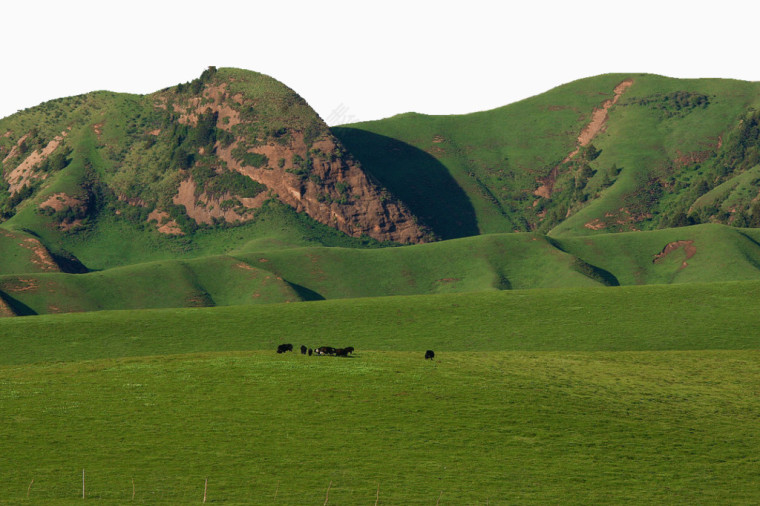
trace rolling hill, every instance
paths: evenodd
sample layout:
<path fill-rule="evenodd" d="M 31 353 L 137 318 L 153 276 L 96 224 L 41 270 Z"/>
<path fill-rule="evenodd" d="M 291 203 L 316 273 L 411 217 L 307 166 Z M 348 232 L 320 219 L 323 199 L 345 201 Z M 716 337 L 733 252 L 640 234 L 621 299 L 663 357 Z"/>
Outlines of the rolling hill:
<path fill-rule="evenodd" d="M 643 74 L 610 74 L 572 82 L 532 98 L 494 110 L 455 116 L 405 114 L 379 121 L 329 128 L 292 89 L 256 72 L 209 67 L 198 79 L 143 96 L 98 92 L 49 102 L 0 120 L 0 154 L 3 178 L 0 187 L 0 315 L 25 315 L 117 309 L 244 305 L 346 298 L 544 288 L 750 280 L 758 277 L 760 141 L 756 106 L 760 96 L 757 83 L 713 79 L 681 80 Z"/>
<path fill-rule="evenodd" d="M 490 111 L 451 116 L 432 116 L 410 113 L 386 119 L 332 128 L 334 133 L 361 162 L 364 168 L 403 200 L 444 239 L 483 233 L 537 231 L 557 236 L 654 229 L 710 222 L 754 227 L 760 225 L 760 209 L 753 205 L 758 194 L 758 171 L 760 136 L 756 109 L 760 101 L 760 83 L 713 79 L 682 80 L 644 74 L 609 74 L 572 82 L 531 98 Z"/>

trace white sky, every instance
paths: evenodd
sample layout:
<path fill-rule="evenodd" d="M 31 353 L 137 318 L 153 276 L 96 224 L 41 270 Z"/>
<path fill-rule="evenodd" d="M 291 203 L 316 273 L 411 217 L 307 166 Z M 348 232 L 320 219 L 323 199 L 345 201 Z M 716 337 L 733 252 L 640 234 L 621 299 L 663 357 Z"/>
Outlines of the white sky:
<path fill-rule="evenodd" d="M 542 92 L 572 80 L 610 72 L 648 72 L 677 77 L 718 77 L 760 81 L 760 67 L 757 63 L 757 23 L 760 5 L 750 0 L 717 2 L 650 0 L 628 2 L 523 0 L 519 2 L 384 0 L 380 2 L 354 1 L 170 1 L 11 0 L 0 4 L 0 118 L 51 99 L 104 89 L 119 92 L 148 93 L 198 77 L 207 66 L 246 68 L 268 74 L 294 89 L 330 124 L 382 118 L 409 111 L 436 114 L 464 113 L 498 107 Z"/>

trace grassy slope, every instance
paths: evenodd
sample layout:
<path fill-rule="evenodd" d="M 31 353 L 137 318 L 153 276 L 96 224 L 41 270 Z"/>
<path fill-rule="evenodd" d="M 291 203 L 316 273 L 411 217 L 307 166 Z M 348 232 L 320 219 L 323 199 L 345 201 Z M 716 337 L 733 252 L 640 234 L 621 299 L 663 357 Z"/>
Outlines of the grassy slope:
<path fill-rule="evenodd" d="M 507 232 L 523 229 L 519 217 L 523 212 L 507 208 L 516 201 L 515 205 L 525 205 L 525 194 L 519 190 L 533 185 L 537 177 L 544 176 L 574 148 L 577 135 L 589 119 L 593 108 L 612 95 L 613 88 L 627 76 L 620 74 L 610 74 L 569 83 L 543 94 L 491 111 L 455 116 L 428 116 L 417 114 L 405 114 L 378 121 L 361 123 L 333 128 L 334 133 L 361 162 L 365 168 L 404 200 L 444 238 L 481 233 Z M 418 179 L 417 167 L 407 162 L 409 152 L 416 153 L 416 161 L 424 174 L 433 173 L 439 178 L 449 178 L 464 191 L 466 196 L 456 199 L 409 200 L 425 190 L 409 190 L 425 184 L 428 178 Z M 475 224 L 465 227 L 445 218 L 453 213 L 469 215 L 474 212 Z"/>
<path fill-rule="evenodd" d="M 757 502 L 757 426 L 760 359 L 757 336 L 758 282 L 566 290 L 540 290 L 333 301 L 260 307 L 108 312 L 0 320 L 0 341 L 4 350 L 0 372 L 0 406 L 6 415 L 0 434 L 5 456 L 0 462 L 2 498 L 15 502 L 54 503 L 81 501 L 81 469 L 86 469 L 88 498 L 115 505 L 131 499 L 133 480 L 137 503 L 199 502 L 208 477 L 208 500 L 234 503 L 313 503 L 323 501 L 329 484 L 331 503 L 372 503 L 380 486 L 380 501 L 396 504 L 444 504 L 489 503 L 688 502 Z M 348 359 L 274 354 L 274 345 L 284 342 L 357 346 L 356 356 Z M 425 348 L 437 350 L 436 364 L 421 359 Z"/>
<path fill-rule="evenodd" d="M 665 194 L 657 207 L 645 203 L 643 191 L 652 177 L 687 185 L 702 175 L 699 165 L 678 166 L 677 158 L 716 149 L 719 136 L 725 141 L 742 116 L 760 102 L 757 83 L 714 79 L 682 80 L 652 75 L 608 74 L 569 83 L 532 98 L 494 110 L 458 116 L 430 116 L 406 114 L 382 120 L 334 128 L 335 133 L 373 175 L 399 195 L 445 239 L 473 234 L 525 230 L 530 223 L 557 236 L 595 233 L 584 226 L 596 219 L 607 222 L 611 230 L 629 230 L 633 227 L 655 228 L 683 204 L 684 194 Z M 593 142 L 602 154 L 589 165 L 598 172 L 585 185 L 589 200 L 584 205 L 572 191 L 574 179 L 567 166 L 560 171 L 551 201 L 530 195 L 541 179 L 575 148 L 577 136 L 589 120 L 593 109 L 612 96 L 613 87 L 628 77 L 635 81 L 610 111 L 606 129 Z M 709 96 L 710 106 L 668 116 L 655 107 L 635 105 L 637 99 L 665 96 L 680 90 Z M 655 213 L 649 222 L 616 224 L 621 207 L 631 209 L 642 207 Z M 434 176 L 448 183 L 444 198 L 436 200 L 423 195 Z M 607 189 L 601 183 L 613 165 L 622 170 Z M 542 221 L 537 212 L 546 209 L 558 222 Z M 453 220 L 450 216 L 465 216 L 465 220 Z"/>
<path fill-rule="evenodd" d="M 753 349 L 757 347 L 757 315 L 760 281 L 743 282 L 512 291 L 322 301 L 297 304 L 79 313 L 0 320 L 0 344 L 5 351 L 0 363 L 13 364 L 57 360 L 65 361 L 194 352 L 274 349 L 281 341 L 316 346 L 333 343 L 337 346 L 353 345 L 359 349 L 408 351 L 429 348 L 456 351 L 527 350 L 607 351 L 725 349 Z"/>
<path fill-rule="evenodd" d="M 625 199 L 649 178 L 675 173 L 688 185 L 694 173 L 679 174 L 672 168 L 676 159 L 680 156 L 716 147 L 719 137 L 723 136 L 736 125 L 744 112 L 759 103 L 757 83 L 718 79 L 683 80 L 666 78 L 659 76 L 648 76 L 636 80 L 621 100 L 622 105 L 611 109 L 606 130 L 593 141 L 602 152 L 593 167 L 602 169 L 616 164 L 622 171 L 615 184 L 603 192 L 602 198 L 595 200 L 552 230 L 552 235 L 575 234 L 589 234 L 585 224 L 608 213 L 617 214 Z M 665 118 L 657 111 L 650 108 L 629 105 L 632 101 L 655 94 L 669 94 L 681 90 L 686 90 L 709 95 L 711 102 L 706 109 L 697 108 L 684 116 Z M 662 211 L 667 211 L 667 196 L 666 201 Z"/>
<path fill-rule="evenodd" d="M 22 305 L 22 314 L 96 310 L 253 304 L 291 301 L 421 294 L 454 293 L 516 289 L 703 282 L 760 279 L 760 247 L 752 229 L 736 229 L 720 225 L 701 225 L 692 227 L 636 233 L 605 234 L 585 237 L 552 239 L 532 234 L 493 234 L 401 248 L 362 249 L 339 247 L 308 246 L 308 241 L 290 235 L 294 242 L 279 242 L 274 234 L 221 254 L 181 260 L 168 259 L 85 274 L 29 273 L 0 276 L 0 291 Z M 670 242 L 687 241 L 689 252 L 682 246 L 655 263 L 655 258 Z M 227 233 L 243 235 L 244 231 L 231 228 Z"/>

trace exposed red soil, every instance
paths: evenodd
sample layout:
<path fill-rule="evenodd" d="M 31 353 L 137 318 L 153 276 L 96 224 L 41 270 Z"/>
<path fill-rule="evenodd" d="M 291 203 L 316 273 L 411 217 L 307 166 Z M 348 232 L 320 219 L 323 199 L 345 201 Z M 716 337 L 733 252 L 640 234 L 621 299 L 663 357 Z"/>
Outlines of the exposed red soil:
<path fill-rule="evenodd" d="M 18 151 L 21 145 L 29 136 L 29 134 L 23 135 L 11 149 L 7 156 L 3 159 L 3 163 L 7 162 L 10 159 L 18 155 Z"/>
<path fill-rule="evenodd" d="M 598 218 L 584 224 L 584 227 L 593 230 L 600 230 L 606 228 L 607 225 Z"/>
<path fill-rule="evenodd" d="M 57 136 L 52 140 L 40 151 L 34 151 L 23 161 L 15 168 L 11 171 L 7 178 L 9 185 L 9 192 L 13 194 L 20 190 L 31 178 L 34 174 L 33 168 L 42 162 L 55 151 L 61 143 L 68 132 L 64 131 L 61 135 Z M 46 177 L 44 174 L 42 178 Z"/>
<path fill-rule="evenodd" d="M 653 259 L 653 263 L 661 263 L 667 256 L 680 248 L 684 248 L 685 259 L 679 269 L 682 269 L 688 266 L 687 261 L 695 255 L 697 251 L 693 240 L 681 240 L 673 242 L 667 244 L 660 253 L 656 254 Z"/>
<path fill-rule="evenodd" d="M 9 317 L 16 316 L 15 312 L 12 309 L 3 298 L 0 297 L 0 317 Z"/>
<path fill-rule="evenodd" d="M 242 270 L 252 271 L 256 272 L 259 270 L 254 267 L 250 265 L 243 262 L 239 262 L 239 263 L 233 265 L 234 268 Z"/>
<path fill-rule="evenodd" d="M 5 282 L 2 287 L 5 291 L 14 293 L 30 291 L 36 291 L 39 286 L 37 279 L 31 279 L 15 278 Z"/>
<path fill-rule="evenodd" d="M 203 192 L 199 196 L 195 194 L 197 188 L 195 183 L 191 178 L 180 183 L 177 195 L 173 196 L 173 202 L 178 205 L 183 205 L 186 209 L 187 215 L 199 223 L 212 224 L 215 218 L 221 218 L 228 223 L 249 221 L 254 218 L 252 213 L 240 213 L 234 208 L 223 209 L 221 203 L 234 197 L 230 193 L 214 198 Z M 265 191 L 252 198 L 237 198 L 246 210 L 260 208 L 269 197 Z"/>
<path fill-rule="evenodd" d="M 85 203 L 75 197 L 62 193 L 57 193 L 52 195 L 45 201 L 39 205 L 40 210 L 47 207 L 53 208 L 56 212 L 68 207 L 73 208 L 81 206 Z"/>
<path fill-rule="evenodd" d="M 203 193 L 195 196 L 195 183 L 188 179 L 181 184 L 173 203 L 185 206 L 188 215 L 199 223 L 211 223 L 215 217 L 230 222 L 249 220 L 252 216 L 241 208 L 256 209 L 267 199 L 275 198 L 318 221 L 355 237 L 366 235 L 382 241 L 390 240 L 402 243 L 416 243 L 429 241 L 429 232 L 418 224 L 408 209 L 374 184 L 350 156 L 335 156 L 335 152 L 344 152 L 325 126 L 322 138 L 307 146 L 302 131 L 289 130 L 286 144 L 272 140 L 249 149 L 250 153 L 265 155 L 269 161 L 268 166 L 259 168 L 243 165 L 231 155 L 243 139 L 239 138 L 226 147 L 216 144 L 216 156 L 225 164 L 227 169 L 237 171 L 266 186 L 270 191 L 253 199 L 239 199 L 243 205 L 237 209 L 221 209 L 220 203 L 232 197 L 227 195 L 219 199 L 213 199 Z M 231 94 L 226 83 L 204 87 L 202 96 L 172 102 L 171 107 L 179 116 L 179 121 L 186 124 L 196 124 L 200 115 L 209 110 L 218 114 L 217 127 L 230 131 L 242 121 L 236 105 L 256 105 L 241 94 Z M 293 166 L 294 155 L 312 160 L 308 178 L 295 174 L 299 169 Z M 166 108 L 169 103 L 169 96 L 160 96 L 155 103 L 156 107 Z"/>
<path fill-rule="evenodd" d="M 675 165 L 678 167 L 682 167 L 693 164 L 697 163 L 701 163 L 708 159 L 712 155 L 712 151 L 698 151 L 687 153 L 683 153 L 677 150 L 677 156 L 674 161 Z"/>
<path fill-rule="evenodd" d="M 168 213 L 155 209 L 148 216 L 147 221 L 150 222 L 155 221 L 157 224 L 157 228 L 160 233 L 171 235 L 184 235 L 184 234 L 178 224 L 172 219 Z"/>
<path fill-rule="evenodd" d="M 228 104 L 230 100 L 242 104 L 243 98 L 241 94 L 230 96 L 227 90 L 227 83 L 223 83 L 217 86 L 207 86 L 203 91 L 201 97 L 196 97 L 191 99 L 185 104 L 174 104 L 175 112 L 180 113 L 179 122 L 193 125 L 197 123 L 199 115 L 203 113 L 208 109 L 218 114 L 218 120 L 217 127 L 229 131 L 235 125 L 242 123 L 238 112 Z"/>
<path fill-rule="evenodd" d="M 604 219 L 596 218 L 584 224 L 584 227 L 593 230 L 601 230 L 613 225 L 628 226 L 628 231 L 638 231 L 638 229 L 633 225 L 646 219 L 651 218 L 651 214 L 636 215 L 632 214 L 627 208 L 623 207 L 614 213 L 610 212 L 605 213 Z"/>
<path fill-rule="evenodd" d="M 18 245 L 29 250 L 32 254 L 30 261 L 41 270 L 47 272 L 56 272 L 61 271 L 55 262 L 47 249 L 42 244 L 38 239 L 29 237 L 25 239 Z"/>
<path fill-rule="evenodd" d="M 294 154 L 306 159 L 308 148 L 301 132 L 291 132 L 291 139 L 288 146 L 273 142 L 250 149 L 250 152 L 265 155 L 269 161 L 268 168 L 258 168 L 241 165 L 231 154 L 237 145 L 237 141 L 226 148 L 217 145 L 217 156 L 224 161 L 229 169 L 236 170 L 269 188 L 281 201 L 323 223 L 355 237 L 366 235 L 379 240 L 389 240 L 405 243 L 427 242 L 427 236 L 405 207 L 383 195 L 351 158 L 336 159 L 329 157 L 338 147 L 334 138 L 330 136 L 314 142 L 310 148 L 327 156 L 311 156 L 312 167 L 310 172 L 319 182 L 309 179 L 303 180 L 293 173 L 293 160 Z M 345 187 L 344 195 L 336 189 L 339 182 Z M 337 203 L 346 195 L 350 202 L 343 204 Z M 283 159 L 283 165 L 278 164 Z"/>
<path fill-rule="evenodd" d="M 581 147 L 587 146 L 598 134 L 604 130 L 608 117 L 608 110 L 616 103 L 622 95 L 633 83 L 633 79 L 626 79 L 616 86 L 613 90 L 614 94 L 613 98 L 607 100 L 602 103 L 600 107 L 594 109 L 592 113 L 590 122 L 583 129 L 577 139 L 577 147 L 573 150 L 562 160 L 561 165 L 569 161 L 579 152 Z M 549 175 L 539 181 L 542 184 L 534 191 L 534 195 L 546 198 L 550 198 L 554 188 L 559 171 L 559 166 L 553 168 Z"/>

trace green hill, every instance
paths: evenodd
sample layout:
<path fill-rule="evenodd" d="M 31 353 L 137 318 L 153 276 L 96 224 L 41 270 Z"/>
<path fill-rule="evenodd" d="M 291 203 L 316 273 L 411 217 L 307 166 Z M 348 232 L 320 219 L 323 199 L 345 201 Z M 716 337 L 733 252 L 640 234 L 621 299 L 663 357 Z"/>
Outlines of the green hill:
<path fill-rule="evenodd" d="M 428 116 L 410 113 L 383 120 L 329 129 L 297 94 L 274 79 L 247 70 L 210 68 L 198 79 L 143 96 L 100 92 L 53 101 L 0 120 L 0 151 L 3 178 L 0 187 L 0 315 L 26 315 L 95 310 L 240 305 L 346 298 L 544 288 L 704 282 L 757 279 L 760 254 L 758 249 L 760 130 L 754 109 L 759 96 L 756 83 L 712 79 L 682 80 L 643 74 L 611 74 L 580 80 L 496 110 L 456 116 Z M 397 248 L 400 243 L 424 243 Z"/>
<path fill-rule="evenodd" d="M 25 315 L 115 309 L 226 306 L 333 299 L 554 288 L 734 281 L 760 279 L 760 236 L 755 229 L 738 229 L 722 225 L 712 224 L 654 231 L 553 238 L 530 233 L 492 234 L 404 247 L 364 249 L 291 243 L 276 245 L 270 239 L 254 240 L 241 247 L 218 254 L 182 259 L 166 259 L 81 274 L 33 271 L 0 276 L 0 294 L 15 314 Z"/>
<path fill-rule="evenodd" d="M 357 246 L 369 241 L 423 242 L 431 238 L 399 200 L 369 180 L 315 112 L 295 92 L 270 77 L 250 71 L 210 68 L 194 81 L 142 96 L 101 92 L 54 100 L 0 120 L 0 227 L 8 231 L 33 231 L 54 254 L 80 256 L 79 248 L 105 247 L 118 266 L 162 257 L 177 243 L 194 243 L 196 232 L 206 236 L 219 233 L 218 243 L 229 237 L 223 230 L 247 224 L 256 230 L 257 217 L 268 204 L 288 206 L 301 214 L 302 231 L 325 225 L 357 239 Z M 103 268 L 90 261 L 84 261 L 89 268 Z M 322 233 L 309 233 L 310 238 L 317 241 Z"/>
<path fill-rule="evenodd" d="M 760 99 L 760 87 L 757 83 L 712 79 L 683 80 L 644 74 L 610 74 L 572 82 L 523 101 L 490 111 L 452 116 L 405 114 L 382 120 L 335 127 L 333 131 L 373 176 L 399 196 L 444 239 L 484 233 L 538 230 L 555 236 L 651 229 L 711 222 L 757 226 L 758 211 L 752 205 L 758 192 L 757 179 L 745 174 L 757 164 L 760 133 L 756 108 Z M 699 197 L 723 185 L 708 203 Z M 447 196 L 438 200 L 428 194 L 428 187 L 433 193 Z"/>

